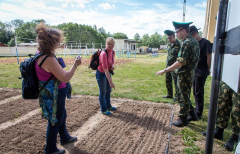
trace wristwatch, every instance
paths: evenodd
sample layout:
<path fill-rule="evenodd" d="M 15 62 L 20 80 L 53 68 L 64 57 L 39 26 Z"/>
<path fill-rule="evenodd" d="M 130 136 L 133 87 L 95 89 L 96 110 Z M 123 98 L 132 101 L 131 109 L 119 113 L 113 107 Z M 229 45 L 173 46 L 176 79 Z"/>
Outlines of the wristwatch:
<path fill-rule="evenodd" d="M 165 68 L 164 70 L 165 74 L 167 72 L 167 68 Z"/>

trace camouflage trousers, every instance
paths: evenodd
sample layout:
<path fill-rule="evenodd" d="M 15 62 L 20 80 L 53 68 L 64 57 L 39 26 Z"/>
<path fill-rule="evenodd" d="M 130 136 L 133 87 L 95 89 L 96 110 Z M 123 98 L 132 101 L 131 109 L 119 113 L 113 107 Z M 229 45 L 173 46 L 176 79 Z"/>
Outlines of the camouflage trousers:
<path fill-rule="evenodd" d="M 232 128 L 232 134 L 236 135 L 238 136 L 240 128 L 240 96 L 239 92 L 238 94 L 229 87 L 225 82 L 221 81 L 220 82 L 220 86 L 217 109 L 217 116 L 216 125 L 221 128 L 227 128 L 230 117 L 231 115 L 231 120 L 232 120 L 231 124 Z"/>
<path fill-rule="evenodd" d="M 173 96 L 173 90 L 172 81 L 174 81 L 175 89 L 175 98 L 177 98 L 177 92 L 178 94 L 177 90 L 178 92 L 177 83 L 177 74 L 173 71 L 169 71 L 171 72 L 167 72 L 166 75 L 166 85 L 167 91 L 169 96 Z"/>
<path fill-rule="evenodd" d="M 180 106 L 180 110 L 178 116 L 180 117 L 184 116 L 188 116 L 189 111 L 192 111 L 194 109 L 190 100 L 191 86 L 192 88 L 193 78 L 194 74 L 193 71 L 189 71 L 187 72 L 179 73 L 177 76 L 178 95 L 178 101 Z"/>

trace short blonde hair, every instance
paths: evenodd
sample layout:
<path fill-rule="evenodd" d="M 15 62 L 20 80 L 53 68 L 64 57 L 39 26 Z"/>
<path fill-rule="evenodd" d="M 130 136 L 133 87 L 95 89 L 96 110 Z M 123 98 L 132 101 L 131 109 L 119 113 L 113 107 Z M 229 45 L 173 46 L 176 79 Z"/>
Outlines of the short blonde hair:
<path fill-rule="evenodd" d="M 109 37 L 106 39 L 106 43 L 110 43 L 115 44 L 115 41 L 113 37 Z"/>

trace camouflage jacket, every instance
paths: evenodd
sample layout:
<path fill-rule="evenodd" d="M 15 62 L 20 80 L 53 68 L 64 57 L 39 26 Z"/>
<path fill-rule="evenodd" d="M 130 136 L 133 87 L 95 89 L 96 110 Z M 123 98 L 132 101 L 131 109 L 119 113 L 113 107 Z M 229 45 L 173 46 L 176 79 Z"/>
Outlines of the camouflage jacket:
<path fill-rule="evenodd" d="M 198 63 L 200 52 L 199 45 L 197 41 L 192 37 L 189 34 L 181 43 L 181 47 L 179 51 L 177 61 L 178 61 L 183 64 L 182 65 L 182 66 L 177 69 L 177 73 L 187 72 L 190 71 L 194 71 L 196 68 Z"/>
<path fill-rule="evenodd" d="M 178 54 L 180 47 L 181 46 L 179 41 L 176 39 L 176 41 L 173 45 L 172 47 L 170 42 L 169 44 L 168 42 L 167 47 L 167 51 L 168 53 L 166 63 L 166 67 L 168 67 L 172 65 L 174 63 L 175 63 L 178 56 Z"/>

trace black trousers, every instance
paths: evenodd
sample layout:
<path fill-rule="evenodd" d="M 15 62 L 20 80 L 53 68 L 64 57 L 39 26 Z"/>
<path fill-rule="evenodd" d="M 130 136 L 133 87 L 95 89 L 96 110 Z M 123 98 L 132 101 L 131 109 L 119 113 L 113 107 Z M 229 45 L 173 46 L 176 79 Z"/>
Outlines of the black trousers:
<path fill-rule="evenodd" d="M 195 98 L 196 108 L 195 106 L 195 111 L 197 115 L 198 116 L 202 116 L 203 109 L 204 105 L 204 90 L 205 82 L 207 77 L 200 77 L 196 76 L 194 77 L 193 86 L 193 94 Z"/>

